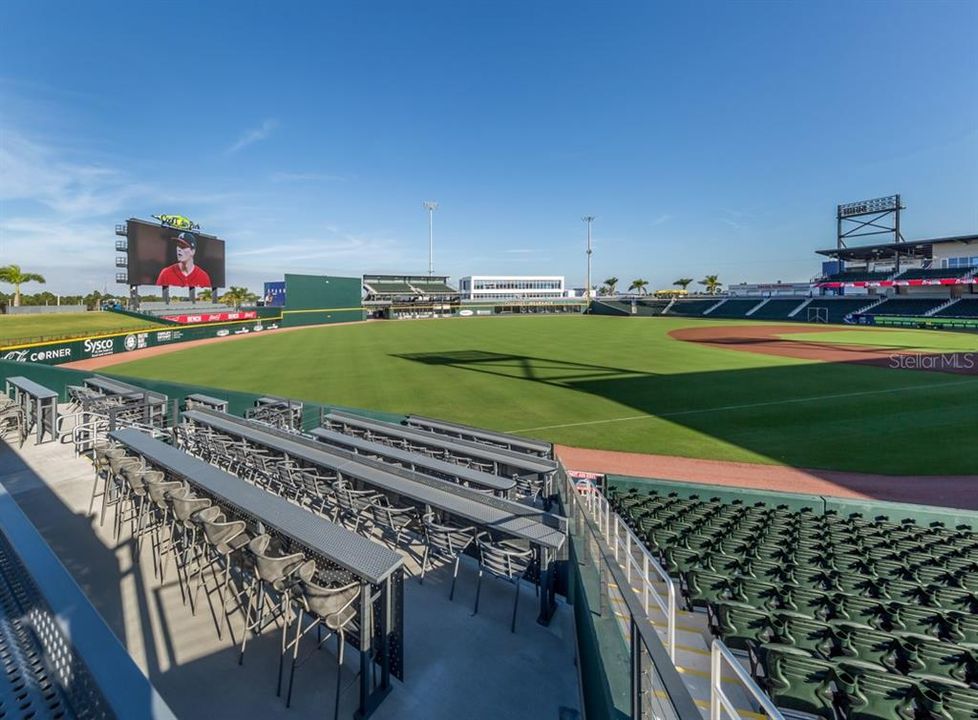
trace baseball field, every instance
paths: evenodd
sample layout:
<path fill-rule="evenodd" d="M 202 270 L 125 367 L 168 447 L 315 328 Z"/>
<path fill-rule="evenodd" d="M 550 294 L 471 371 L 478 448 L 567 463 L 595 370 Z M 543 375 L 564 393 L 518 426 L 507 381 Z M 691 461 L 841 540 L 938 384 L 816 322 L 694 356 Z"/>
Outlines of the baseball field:
<path fill-rule="evenodd" d="M 545 316 L 371 323 L 304 329 L 191 348 L 114 366 L 109 372 L 272 394 L 355 407 L 435 416 L 580 447 L 826 469 L 909 475 L 974 474 L 975 403 L 978 392 L 978 337 L 972 334 L 663 318 L 549 317 Z"/>

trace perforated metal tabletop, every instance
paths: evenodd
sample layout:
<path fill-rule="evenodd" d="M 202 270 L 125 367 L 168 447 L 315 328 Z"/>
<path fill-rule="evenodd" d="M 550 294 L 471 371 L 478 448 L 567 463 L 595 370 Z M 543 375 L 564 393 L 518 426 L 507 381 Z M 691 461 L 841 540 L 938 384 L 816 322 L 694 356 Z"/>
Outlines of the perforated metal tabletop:
<path fill-rule="evenodd" d="M 134 385 L 113 379 L 100 376 L 93 376 L 84 380 L 84 383 L 89 386 L 100 390 L 107 394 L 129 396 L 143 396 L 148 400 L 154 402 L 164 402 L 168 399 L 165 395 Z"/>
<path fill-rule="evenodd" d="M 350 449 L 359 452 L 373 454 L 399 462 L 408 463 L 416 467 L 423 467 L 445 475 L 453 476 L 464 482 L 496 491 L 509 491 L 516 485 L 514 480 L 431 457 L 345 434 L 323 428 L 316 428 L 309 433 L 327 444 Z"/>
<path fill-rule="evenodd" d="M 395 494 L 468 520 L 477 525 L 554 550 L 562 546 L 566 538 L 566 519 L 525 505 L 480 493 L 447 481 L 411 473 L 411 477 L 368 465 L 354 459 L 347 453 L 334 452 L 319 442 L 279 432 L 274 433 L 240 418 L 207 410 L 193 410 L 182 413 L 184 417 L 192 421 L 275 450 L 317 466 L 328 468 L 376 489 Z"/>
<path fill-rule="evenodd" d="M 457 454 L 512 468 L 522 473 L 535 473 L 545 475 L 556 471 L 557 463 L 551 460 L 465 440 L 405 426 L 392 424 L 334 411 L 325 415 L 324 420 L 355 427 L 386 436 L 402 439 L 421 445 L 444 449 Z"/>
<path fill-rule="evenodd" d="M 354 533 L 286 500 L 254 486 L 182 451 L 136 430 L 127 429 L 110 432 L 111 437 L 147 459 L 149 463 L 185 479 L 205 492 L 260 520 L 266 525 L 373 584 L 378 584 L 403 564 L 397 553 Z"/>
<path fill-rule="evenodd" d="M 477 442 L 481 439 L 485 441 L 504 444 L 517 451 L 548 457 L 552 457 L 553 445 L 547 442 L 504 433 L 417 415 L 408 415 L 406 422 L 409 426 L 420 429 L 429 430 L 436 433 L 444 433 L 450 436 L 458 435 L 460 439 L 464 439 L 468 436 Z"/>

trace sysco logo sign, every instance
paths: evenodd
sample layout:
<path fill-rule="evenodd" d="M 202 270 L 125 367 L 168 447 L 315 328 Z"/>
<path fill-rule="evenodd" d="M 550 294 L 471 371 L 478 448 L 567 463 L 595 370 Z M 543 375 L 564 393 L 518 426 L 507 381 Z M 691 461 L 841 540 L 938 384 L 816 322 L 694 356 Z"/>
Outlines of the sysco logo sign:
<path fill-rule="evenodd" d="M 97 357 L 114 353 L 114 340 L 110 338 L 106 339 L 85 339 L 83 346 L 84 352 L 88 354 L 92 357 Z"/>

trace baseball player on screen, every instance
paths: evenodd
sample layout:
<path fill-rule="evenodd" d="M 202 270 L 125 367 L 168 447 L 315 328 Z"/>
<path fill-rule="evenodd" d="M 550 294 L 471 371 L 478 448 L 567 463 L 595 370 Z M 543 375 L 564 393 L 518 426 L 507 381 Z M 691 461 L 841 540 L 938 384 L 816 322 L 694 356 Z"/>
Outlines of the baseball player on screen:
<path fill-rule="evenodd" d="M 157 279 L 156 285 L 162 286 L 199 287 L 211 287 L 211 281 L 208 273 L 194 263 L 194 259 L 197 246 L 197 240 L 195 234 L 188 232 L 182 232 L 175 237 L 177 262 L 162 269 Z"/>

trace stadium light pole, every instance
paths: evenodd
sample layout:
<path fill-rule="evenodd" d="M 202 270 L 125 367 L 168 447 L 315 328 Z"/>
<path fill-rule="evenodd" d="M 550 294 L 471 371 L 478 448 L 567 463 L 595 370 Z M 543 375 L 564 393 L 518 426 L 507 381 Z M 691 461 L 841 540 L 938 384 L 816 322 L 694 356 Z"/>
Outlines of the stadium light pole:
<path fill-rule="evenodd" d="M 429 221 L 429 277 L 433 276 L 433 213 L 438 207 L 438 202 L 434 201 L 423 201 L 423 207 L 428 211 Z"/>
<path fill-rule="evenodd" d="M 591 224 L 595 220 L 595 216 L 588 215 L 581 218 L 587 224 L 587 272 L 585 294 L 586 303 L 589 305 L 591 298 L 591 257 L 592 253 L 591 242 Z"/>

